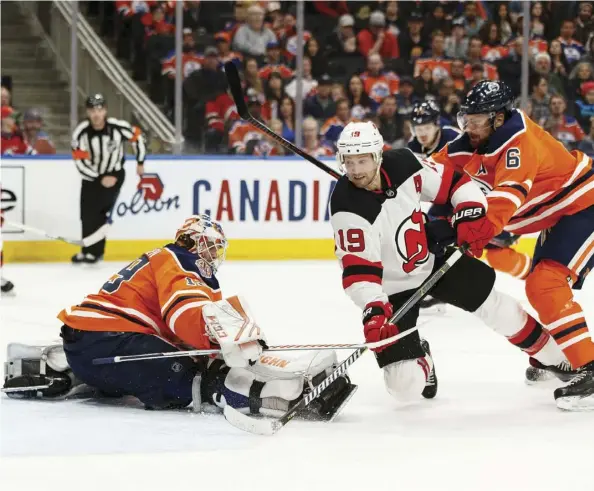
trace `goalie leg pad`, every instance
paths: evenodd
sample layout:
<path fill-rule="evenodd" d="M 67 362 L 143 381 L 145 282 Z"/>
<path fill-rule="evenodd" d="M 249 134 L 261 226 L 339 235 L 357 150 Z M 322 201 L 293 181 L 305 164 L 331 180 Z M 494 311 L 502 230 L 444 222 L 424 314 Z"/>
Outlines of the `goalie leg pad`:
<path fill-rule="evenodd" d="M 302 396 L 304 389 L 311 385 L 315 386 L 331 372 L 337 362 L 335 351 L 322 351 L 315 353 L 305 353 L 297 355 L 270 356 L 265 354 L 252 366 L 245 368 L 227 368 L 221 360 L 212 361 L 203 380 L 202 399 L 223 407 L 227 404 L 244 413 L 261 414 L 272 416 L 279 416 L 286 412 L 292 404 Z M 328 403 L 323 407 L 331 407 Z"/>

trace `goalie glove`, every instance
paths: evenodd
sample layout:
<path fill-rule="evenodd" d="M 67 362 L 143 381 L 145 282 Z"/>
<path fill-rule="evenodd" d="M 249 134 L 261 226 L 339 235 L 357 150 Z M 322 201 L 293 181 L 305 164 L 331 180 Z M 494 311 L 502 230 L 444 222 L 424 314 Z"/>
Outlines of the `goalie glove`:
<path fill-rule="evenodd" d="M 219 345 L 226 365 L 232 368 L 243 368 L 256 362 L 266 346 L 266 339 L 253 317 L 245 300 L 238 296 L 234 296 L 227 299 L 205 305 L 202 311 L 207 333 L 211 342 Z"/>

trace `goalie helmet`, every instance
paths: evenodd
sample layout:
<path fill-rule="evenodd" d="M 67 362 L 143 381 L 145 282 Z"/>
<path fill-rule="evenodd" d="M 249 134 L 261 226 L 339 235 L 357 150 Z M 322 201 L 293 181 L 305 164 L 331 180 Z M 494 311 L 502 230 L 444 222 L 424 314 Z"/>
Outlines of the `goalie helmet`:
<path fill-rule="evenodd" d="M 202 214 L 189 217 L 177 231 L 175 237 L 175 243 L 191 252 L 195 252 L 200 258 L 207 262 L 215 273 L 225 259 L 227 246 L 227 240 L 220 224 L 211 220 L 210 216 Z"/>
<path fill-rule="evenodd" d="M 340 166 L 344 165 L 344 156 L 362 154 L 372 154 L 376 163 L 381 164 L 384 141 L 376 125 L 371 122 L 350 122 L 344 129 L 340 135 L 337 144 L 337 152 L 336 157 Z"/>

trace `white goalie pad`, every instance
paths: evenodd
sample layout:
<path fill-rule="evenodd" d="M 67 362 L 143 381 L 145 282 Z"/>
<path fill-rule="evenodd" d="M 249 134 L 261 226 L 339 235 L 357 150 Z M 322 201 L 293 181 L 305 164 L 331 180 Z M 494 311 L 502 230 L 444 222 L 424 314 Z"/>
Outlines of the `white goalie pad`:
<path fill-rule="evenodd" d="M 19 343 L 10 343 L 7 348 L 5 375 L 9 373 L 16 375 L 21 375 L 22 360 L 40 360 L 40 370 L 43 370 L 45 363 L 54 370 L 60 372 L 64 372 L 70 368 L 67 361 L 61 341 L 57 341 L 52 344 L 41 346 L 36 346 Z"/>
<path fill-rule="evenodd" d="M 292 355 L 276 353 L 262 355 L 254 365 L 246 368 L 231 368 L 225 380 L 225 386 L 232 391 L 248 397 L 254 382 L 265 383 L 259 395 L 262 399 L 262 408 L 260 412 L 264 414 L 276 415 L 276 411 L 287 411 L 288 403 L 300 397 L 303 391 L 305 384 L 310 383 L 313 378 L 320 374 L 328 375 L 337 363 L 337 357 L 335 351 L 320 351 L 303 353 Z"/>
<path fill-rule="evenodd" d="M 227 299 L 205 305 L 202 311 L 206 326 L 206 331 L 211 340 L 220 346 L 223 358 L 228 367 L 247 367 L 250 361 L 255 362 L 262 352 L 262 346 L 258 341 L 266 341 L 265 336 L 256 322 L 245 299 L 238 296 L 234 296 Z"/>

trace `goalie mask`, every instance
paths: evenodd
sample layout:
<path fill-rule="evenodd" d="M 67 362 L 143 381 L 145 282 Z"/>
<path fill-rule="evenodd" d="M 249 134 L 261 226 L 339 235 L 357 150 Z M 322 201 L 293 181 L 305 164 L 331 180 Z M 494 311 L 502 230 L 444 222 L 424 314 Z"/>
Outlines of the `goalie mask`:
<path fill-rule="evenodd" d="M 222 228 L 217 222 L 212 221 L 208 215 L 193 215 L 186 220 L 180 229 L 178 229 L 175 236 L 175 243 L 191 252 L 194 252 L 210 266 L 215 273 L 225 258 L 228 243 Z"/>

